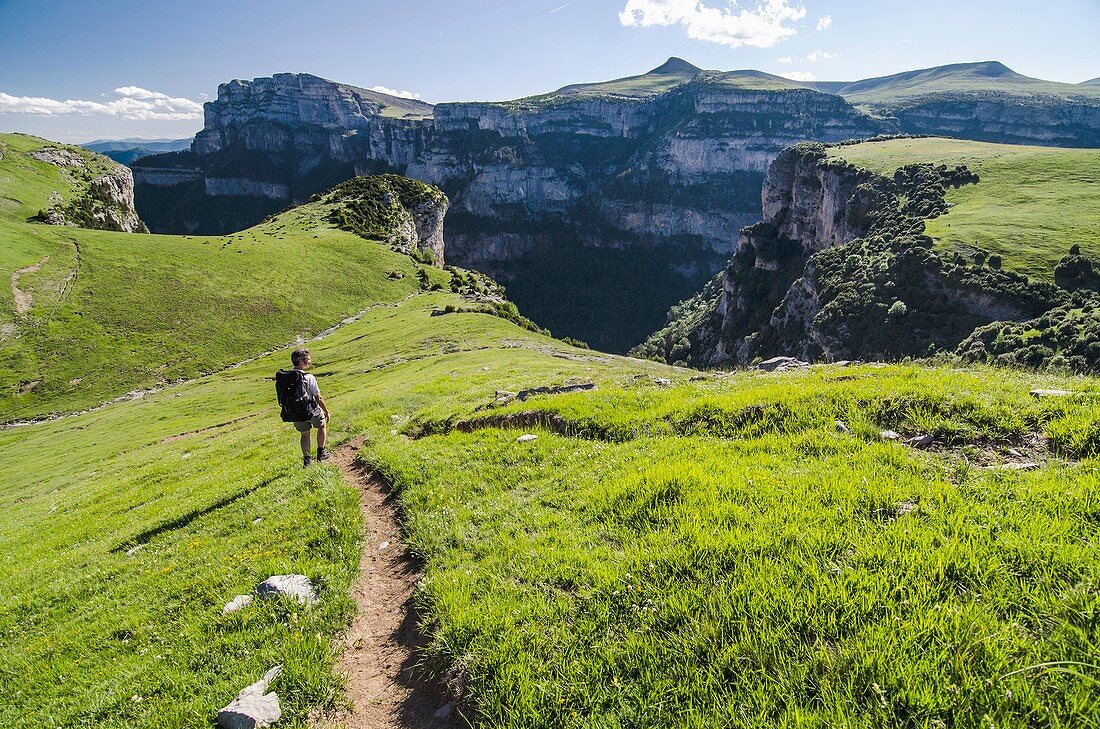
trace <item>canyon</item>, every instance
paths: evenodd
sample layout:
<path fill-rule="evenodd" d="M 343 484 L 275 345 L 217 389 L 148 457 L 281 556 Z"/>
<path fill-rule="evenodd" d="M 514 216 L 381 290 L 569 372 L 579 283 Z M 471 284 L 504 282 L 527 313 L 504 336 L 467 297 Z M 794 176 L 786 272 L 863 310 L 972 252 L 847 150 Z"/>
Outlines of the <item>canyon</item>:
<path fill-rule="evenodd" d="M 742 228 L 758 220 L 765 171 L 782 149 L 805 140 L 832 142 L 899 134 L 914 124 L 873 105 L 864 87 L 857 105 L 829 90 L 754 71 L 708 72 L 674 57 L 647 74 L 607 82 L 567 86 L 555 92 L 512 101 L 426 104 L 297 73 L 222 84 L 189 151 L 146 157 L 134 163 L 139 213 L 155 232 L 217 233 L 238 230 L 353 176 L 393 171 L 440 186 L 452 200 L 446 219 L 446 262 L 481 270 L 503 282 L 521 309 L 543 326 L 612 351 L 624 351 L 660 326 L 669 307 L 697 292 L 734 254 Z M 1035 113 L 1020 102 L 1012 108 L 1025 109 L 1015 119 L 991 106 L 953 97 L 943 100 L 942 127 L 950 133 L 1034 139 Z M 1100 124 L 1100 103 L 1066 102 L 1084 122 L 1083 140 Z M 927 98 L 922 97 L 920 130 L 935 131 Z M 1071 130 L 1046 139 L 1051 144 L 1075 143 Z M 958 121 L 960 102 L 976 109 L 965 124 Z"/>

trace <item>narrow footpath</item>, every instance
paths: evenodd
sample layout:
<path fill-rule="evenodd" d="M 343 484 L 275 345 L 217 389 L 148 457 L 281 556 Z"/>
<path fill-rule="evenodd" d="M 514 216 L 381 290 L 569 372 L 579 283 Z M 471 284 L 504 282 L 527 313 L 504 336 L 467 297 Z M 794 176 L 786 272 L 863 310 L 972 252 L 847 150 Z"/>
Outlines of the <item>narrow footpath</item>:
<path fill-rule="evenodd" d="M 412 602 L 415 585 L 420 576 L 420 567 L 403 547 L 396 511 L 396 497 L 382 479 L 357 457 L 364 438 L 358 438 L 337 448 L 334 453 L 334 461 L 347 481 L 359 490 L 365 542 L 360 564 L 360 573 L 351 590 L 358 611 L 344 637 L 338 669 L 347 675 L 346 696 L 352 707 L 338 714 L 324 726 L 352 729 L 446 729 L 465 725 L 451 709 L 448 697 L 440 684 L 424 680 L 415 669 L 417 648 L 422 642 Z"/>

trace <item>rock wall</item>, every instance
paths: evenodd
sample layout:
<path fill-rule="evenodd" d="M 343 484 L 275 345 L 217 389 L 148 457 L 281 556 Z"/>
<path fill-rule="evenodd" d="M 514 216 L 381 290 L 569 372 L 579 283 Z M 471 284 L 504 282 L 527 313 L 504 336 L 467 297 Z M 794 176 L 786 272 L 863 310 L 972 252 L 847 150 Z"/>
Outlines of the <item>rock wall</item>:
<path fill-rule="evenodd" d="M 1100 106 L 1095 99 L 1081 98 L 1077 100 L 1041 95 L 1026 97 L 1005 94 L 987 93 L 980 95 L 941 95 L 913 100 L 898 106 L 876 108 L 876 112 L 896 117 L 903 131 L 913 134 L 932 134 L 991 142 L 1072 147 L 1100 147 Z"/>

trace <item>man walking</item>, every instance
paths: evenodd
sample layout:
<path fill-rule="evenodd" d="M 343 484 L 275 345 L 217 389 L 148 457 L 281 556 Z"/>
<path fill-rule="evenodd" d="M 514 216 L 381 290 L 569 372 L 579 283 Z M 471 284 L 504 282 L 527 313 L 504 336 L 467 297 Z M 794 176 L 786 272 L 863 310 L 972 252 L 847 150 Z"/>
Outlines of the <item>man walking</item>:
<path fill-rule="evenodd" d="M 294 426 L 300 434 L 303 457 L 303 464 L 306 468 L 311 465 L 310 444 L 310 429 L 317 428 L 317 461 L 325 461 L 332 457 L 332 453 L 325 449 L 329 412 L 325 400 L 321 394 L 315 376 L 306 372 L 312 364 L 309 349 L 298 349 L 292 353 L 291 358 L 294 370 L 300 373 L 301 386 L 305 391 L 306 396 L 312 398 L 314 406 L 308 420 L 294 422 Z"/>

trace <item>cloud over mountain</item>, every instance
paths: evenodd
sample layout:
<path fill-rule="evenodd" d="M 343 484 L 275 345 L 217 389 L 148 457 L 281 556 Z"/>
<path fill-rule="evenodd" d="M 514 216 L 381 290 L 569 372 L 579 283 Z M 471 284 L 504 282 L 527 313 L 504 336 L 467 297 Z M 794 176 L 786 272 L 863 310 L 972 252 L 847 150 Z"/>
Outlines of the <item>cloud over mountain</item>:
<path fill-rule="evenodd" d="M 788 0 L 761 0 L 752 8 L 739 8 L 733 1 L 717 8 L 696 0 L 628 0 L 619 17 L 620 24 L 629 27 L 665 26 L 680 25 L 685 29 L 689 38 L 717 43 L 735 48 L 745 45 L 760 47 L 769 47 L 797 33 L 794 22 L 806 17 L 806 10 L 801 4 L 793 4 Z"/>

